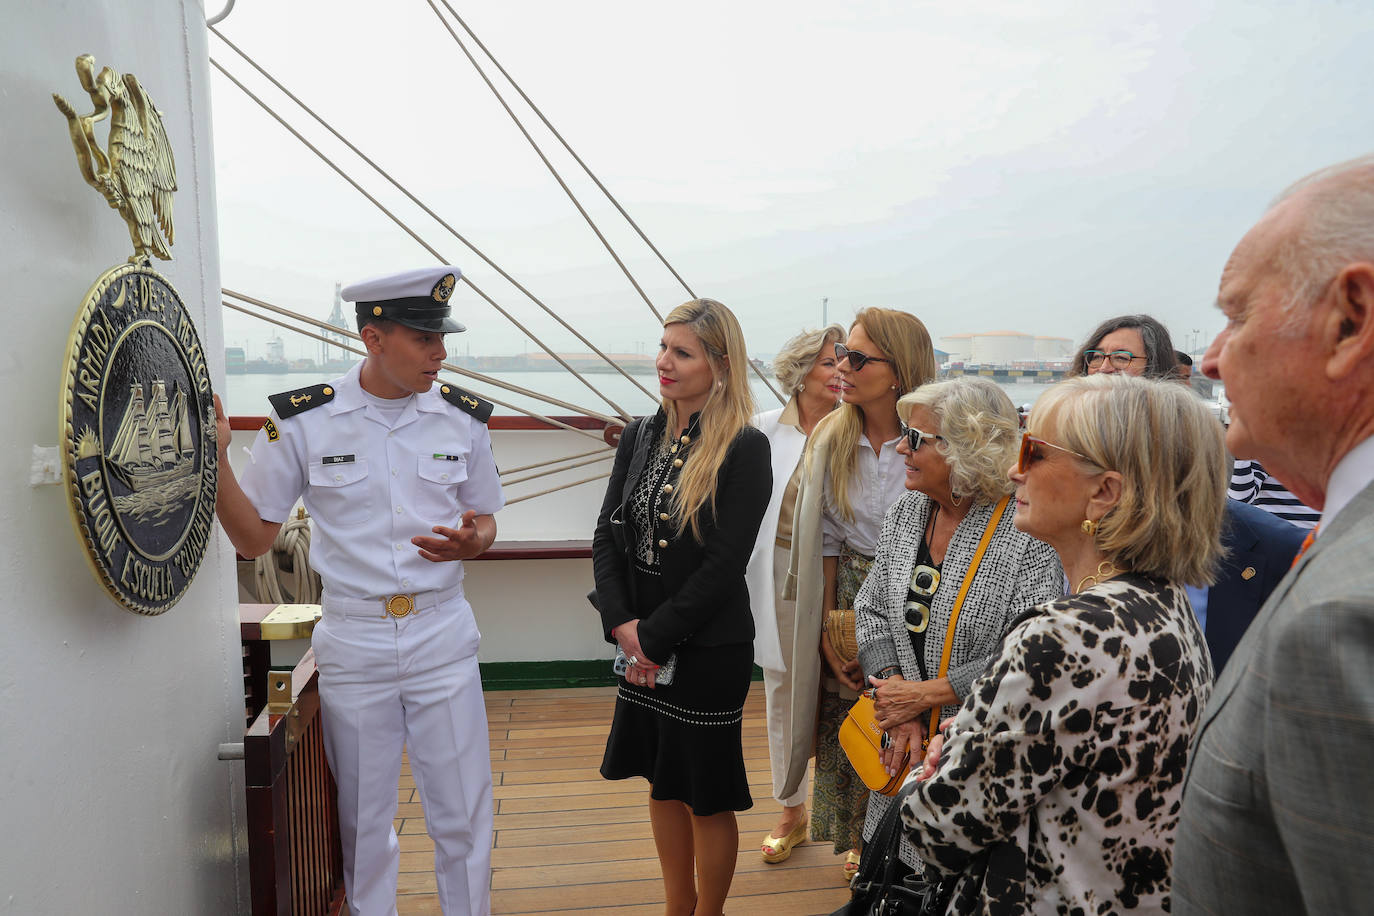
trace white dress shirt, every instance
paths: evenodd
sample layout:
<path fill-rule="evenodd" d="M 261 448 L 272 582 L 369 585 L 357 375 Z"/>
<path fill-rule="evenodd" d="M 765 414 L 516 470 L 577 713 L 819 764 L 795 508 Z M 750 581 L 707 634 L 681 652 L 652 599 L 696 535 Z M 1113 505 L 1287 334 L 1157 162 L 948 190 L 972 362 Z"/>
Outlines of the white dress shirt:
<path fill-rule="evenodd" d="M 240 479 L 244 491 L 264 521 L 283 522 L 301 497 L 315 525 L 310 564 L 320 575 L 326 592 L 336 598 L 373 598 L 396 593 L 419 593 L 452 589 L 462 578 L 462 563 L 435 563 L 420 557 L 411 537 L 430 535 L 435 524 L 457 528 L 466 509 L 491 515 L 505 505 L 486 425 L 444 401 L 437 384 L 426 392 L 378 405 L 359 385 L 360 364 L 331 384 L 335 394 L 330 402 L 282 420 L 273 410 L 271 424 L 258 433 Z"/>
<path fill-rule="evenodd" d="M 1328 480 L 1325 503 L 1316 537 L 1320 538 L 1323 531 L 1328 529 L 1331 522 L 1360 492 L 1374 480 L 1374 436 L 1366 439 L 1352 449 L 1339 461 Z"/>
<path fill-rule="evenodd" d="M 846 520 L 834 500 L 829 475 L 825 477 L 822 556 L 839 556 L 841 544 L 848 544 L 851 549 L 869 556 L 875 556 L 883 521 L 887 511 L 905 492 L 906 469 L 904 457 L 895 450 L 901 436 L 883 443 L 877 455 L 865 435 L 861 434 L 857 445 L 858 461 L 856 471 L 849 482 L 847 495 L 855 517 Z"/>

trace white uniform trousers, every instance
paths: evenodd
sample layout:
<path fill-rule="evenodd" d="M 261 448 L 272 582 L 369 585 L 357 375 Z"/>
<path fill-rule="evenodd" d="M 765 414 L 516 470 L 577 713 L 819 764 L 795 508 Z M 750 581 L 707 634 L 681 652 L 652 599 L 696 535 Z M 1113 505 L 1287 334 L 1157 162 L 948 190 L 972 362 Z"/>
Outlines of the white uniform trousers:
<path fill-rule="evenodd" d="M 382 601 L 323 597 L 324 614 L 313 633 L 327 757 L 337 785 L 346 897 L 352 916 L 394 916 L 400 847 L 394 829 L 403 746 L 407 748 L 429 835 L 434 842 L 437 894 L 445 916 L 488 916 L 490 909 L 490 868 L 493 809 L 488 733 L 476 653 L 480 640 L 473 614 L 460 586 L 450 592 L 416 595 L 416 612 L 402 619 L 385 616 Z"/>
<path fill-rule="evenodd" d="M 786 777 L 788 756 L 791 748 L 792 685 L 790 673 L 764 668 L 763 673 L 769 754 L 774 797 L 785 806 L 793 807 L 805 804 L 808 793 L 808 782 L 804 778 L 798 789 L 790 796 L 780 795 Z M 790 658 L 793 646 L 795 622 L 795 601 L 785 600 L 775 594 L 774 601 L 780 640 L 784 659 Z M 775 592 L 786 577 L 790 555 L 789 550 L 774 545 L 774 574 Z"/>

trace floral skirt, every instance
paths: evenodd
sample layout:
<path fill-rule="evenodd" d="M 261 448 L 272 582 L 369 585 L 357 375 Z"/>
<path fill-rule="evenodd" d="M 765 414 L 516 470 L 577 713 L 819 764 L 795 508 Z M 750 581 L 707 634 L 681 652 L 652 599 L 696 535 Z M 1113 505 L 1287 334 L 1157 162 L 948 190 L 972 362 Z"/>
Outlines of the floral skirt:
<path fill-rule="evenodd" d="M 836 854 L 858 848 L 868 802 L 869 790 L 854 771 L 839 743 L 838 731 L 857 696 L 830 677 L 827 669 L 823 671 L 815 750 L 815 765 L 811 819 L 811 836 L 814 841 L 830 841 Z M 873 558 L 854 552 L 846 544 L 841 550 L 837 566 L 837 607 L 850 608 L 873 562 Z"/>

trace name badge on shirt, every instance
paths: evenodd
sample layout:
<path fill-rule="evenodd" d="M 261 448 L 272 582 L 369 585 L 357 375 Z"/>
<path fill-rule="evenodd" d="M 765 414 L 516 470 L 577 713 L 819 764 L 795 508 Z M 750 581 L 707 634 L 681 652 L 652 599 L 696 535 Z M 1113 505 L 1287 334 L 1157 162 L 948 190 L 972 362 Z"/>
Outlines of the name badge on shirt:
<path fill-rule="evenodd" d="M 321 459 L 323 465 L 330 465 L 352 463 L 355 461 L 355 456 L 349 453 L 348 455 L 326 456 Z"/>

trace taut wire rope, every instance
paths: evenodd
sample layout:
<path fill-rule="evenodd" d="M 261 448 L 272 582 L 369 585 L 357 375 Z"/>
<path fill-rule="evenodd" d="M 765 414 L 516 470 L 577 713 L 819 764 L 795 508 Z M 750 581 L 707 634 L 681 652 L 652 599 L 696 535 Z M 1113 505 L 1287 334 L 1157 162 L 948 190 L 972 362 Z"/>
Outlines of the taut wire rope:
<path fill-rule="evenodd" d="M 433 0 L 425 0 L 430 7 L 541 160 L 653 314 L 661 323 L 663 318 L 575 195 L 470 51 L 438 9 Z M 455 12 L 447 0 L 441 0 L 446 9 L 471 37 L 485 55 L 609 200 L 679 282 L 693 299 L 698 298 L 691 288 L 651 242 L 637 224 L 576 153 L 462 18 Z M 777 390 L 757 365 L 750 361 L 749 366 L 780 403 L 786 403 L 786 399 Z"/>
<path fill-rule="evenodd" d="M 444 366 L 463 376 L 585 415 L 612 425 L 620 425 L 618 419 L 542 393 L 478 372 L 462 368 L 445 362 Z M 320 320 L 229 289 L 221 289 L 226 295 L 290 318 L 306 323 L 361 343 L 361 338 L 357 333 L 345 328 L 338 328 Z M 263 317 L 262 319 L 327 343 L 333 342 L 302 329 L 287 326 Z M 367 356 L 365 351 L 347 348 L 357 355 Z M 533 417 L 538 415 L 519 408 L 512 408 Z"/>
<path fill-rule="evenodd" d="M 552 467 L 521 477 L 501 480 L 503 487 L 516 484 L 543 477 L 561 473 L 580 467 L 606 460 L 615 456 L 613 452 L 608 452 L 599 456 L 583 460 L 560 467 Z"/>
<path fill-rule="evenodd" d="M 606 450 L 604 448 L 562 457 L 538 462 L 513 468 L 508 468 L 500 472 L 503 475 L 511 474 L 559 463 L 587 457 L 591 455 L 598 455 L 605 454 Z"/>
<path fill-rule="evenodd" d="M 245 94 L 385 215 L 442 264 L 449 263 L 447 259 L 338 165 L 228 71 L 211 56 L 210 63 Z M 621 421 L 628 421 L 630 415 L 608 398 L 518 320 L 464 275 L 461 280 L 567 371 L 610 405 L 621 417 Z"/>
<path fill-rule="evenodd" d="M 610 478 L 610 472 L 608 472 L 569 483 L 508 499 L 504 502 L 506 506 L 553 493 L 567 490 L 577 486 Z"/>
<path fill-rule="evenodd" d="M 216 29 L 211 28 L 212 32 L 255 70 L 391 184 L 490 267 L 538 306 L 608 364 L 652 398 L 652 394 L 635 378 L 522 284 L 497 264 L 480 249 L 343 135 L 248 55 Z M 612 402 L 612 407 L 627 420 L 627 415 Z"/>
<path fill-rule="evenodd" d="M 601 192 L 633 229 L 639 237 L 681 285 L 691 298 L 697 298 L 694 291 L 609 190 L 520 86 L 447 0 L 440 0 L 446 9 L 516 92 L 594 183 Z"/>
<path fill-rule="evenodd" d="M 221 301 L 224 306 L 267 323 L 320 341 L 358 355 L 367 356 L 366 352 L 333 339 L 288 324 L 257 313 L 233 302 Z M 482 392 L 473 392 L 495 404 L 508 408 L 545 423 L 595 440 L 604 441 L 601 436 L 499 399 Z M 505 387 L 516 389 L 520 393 L 526 393 L 524 389 L 508 385 L 486 376 L 444 363 L 443 367 L 458 374 L 479 379 Z M 547 396 L 529 392 L 529 396 L 547 400 Z M 331 326 L 330 331 L 339 331 Z M 313 319 L 297 316 L 309 321 Z M 610 420 L 616 424 L 620 421 Z"/>
<path fill-rule="evenodd" d="M 599 228 L 523 124 L 470 51 L 432 0 L 425 0 L 431 9 L 504 109 L 599 240 L 654 316 L 662 323 L 663 318 Z"/>

